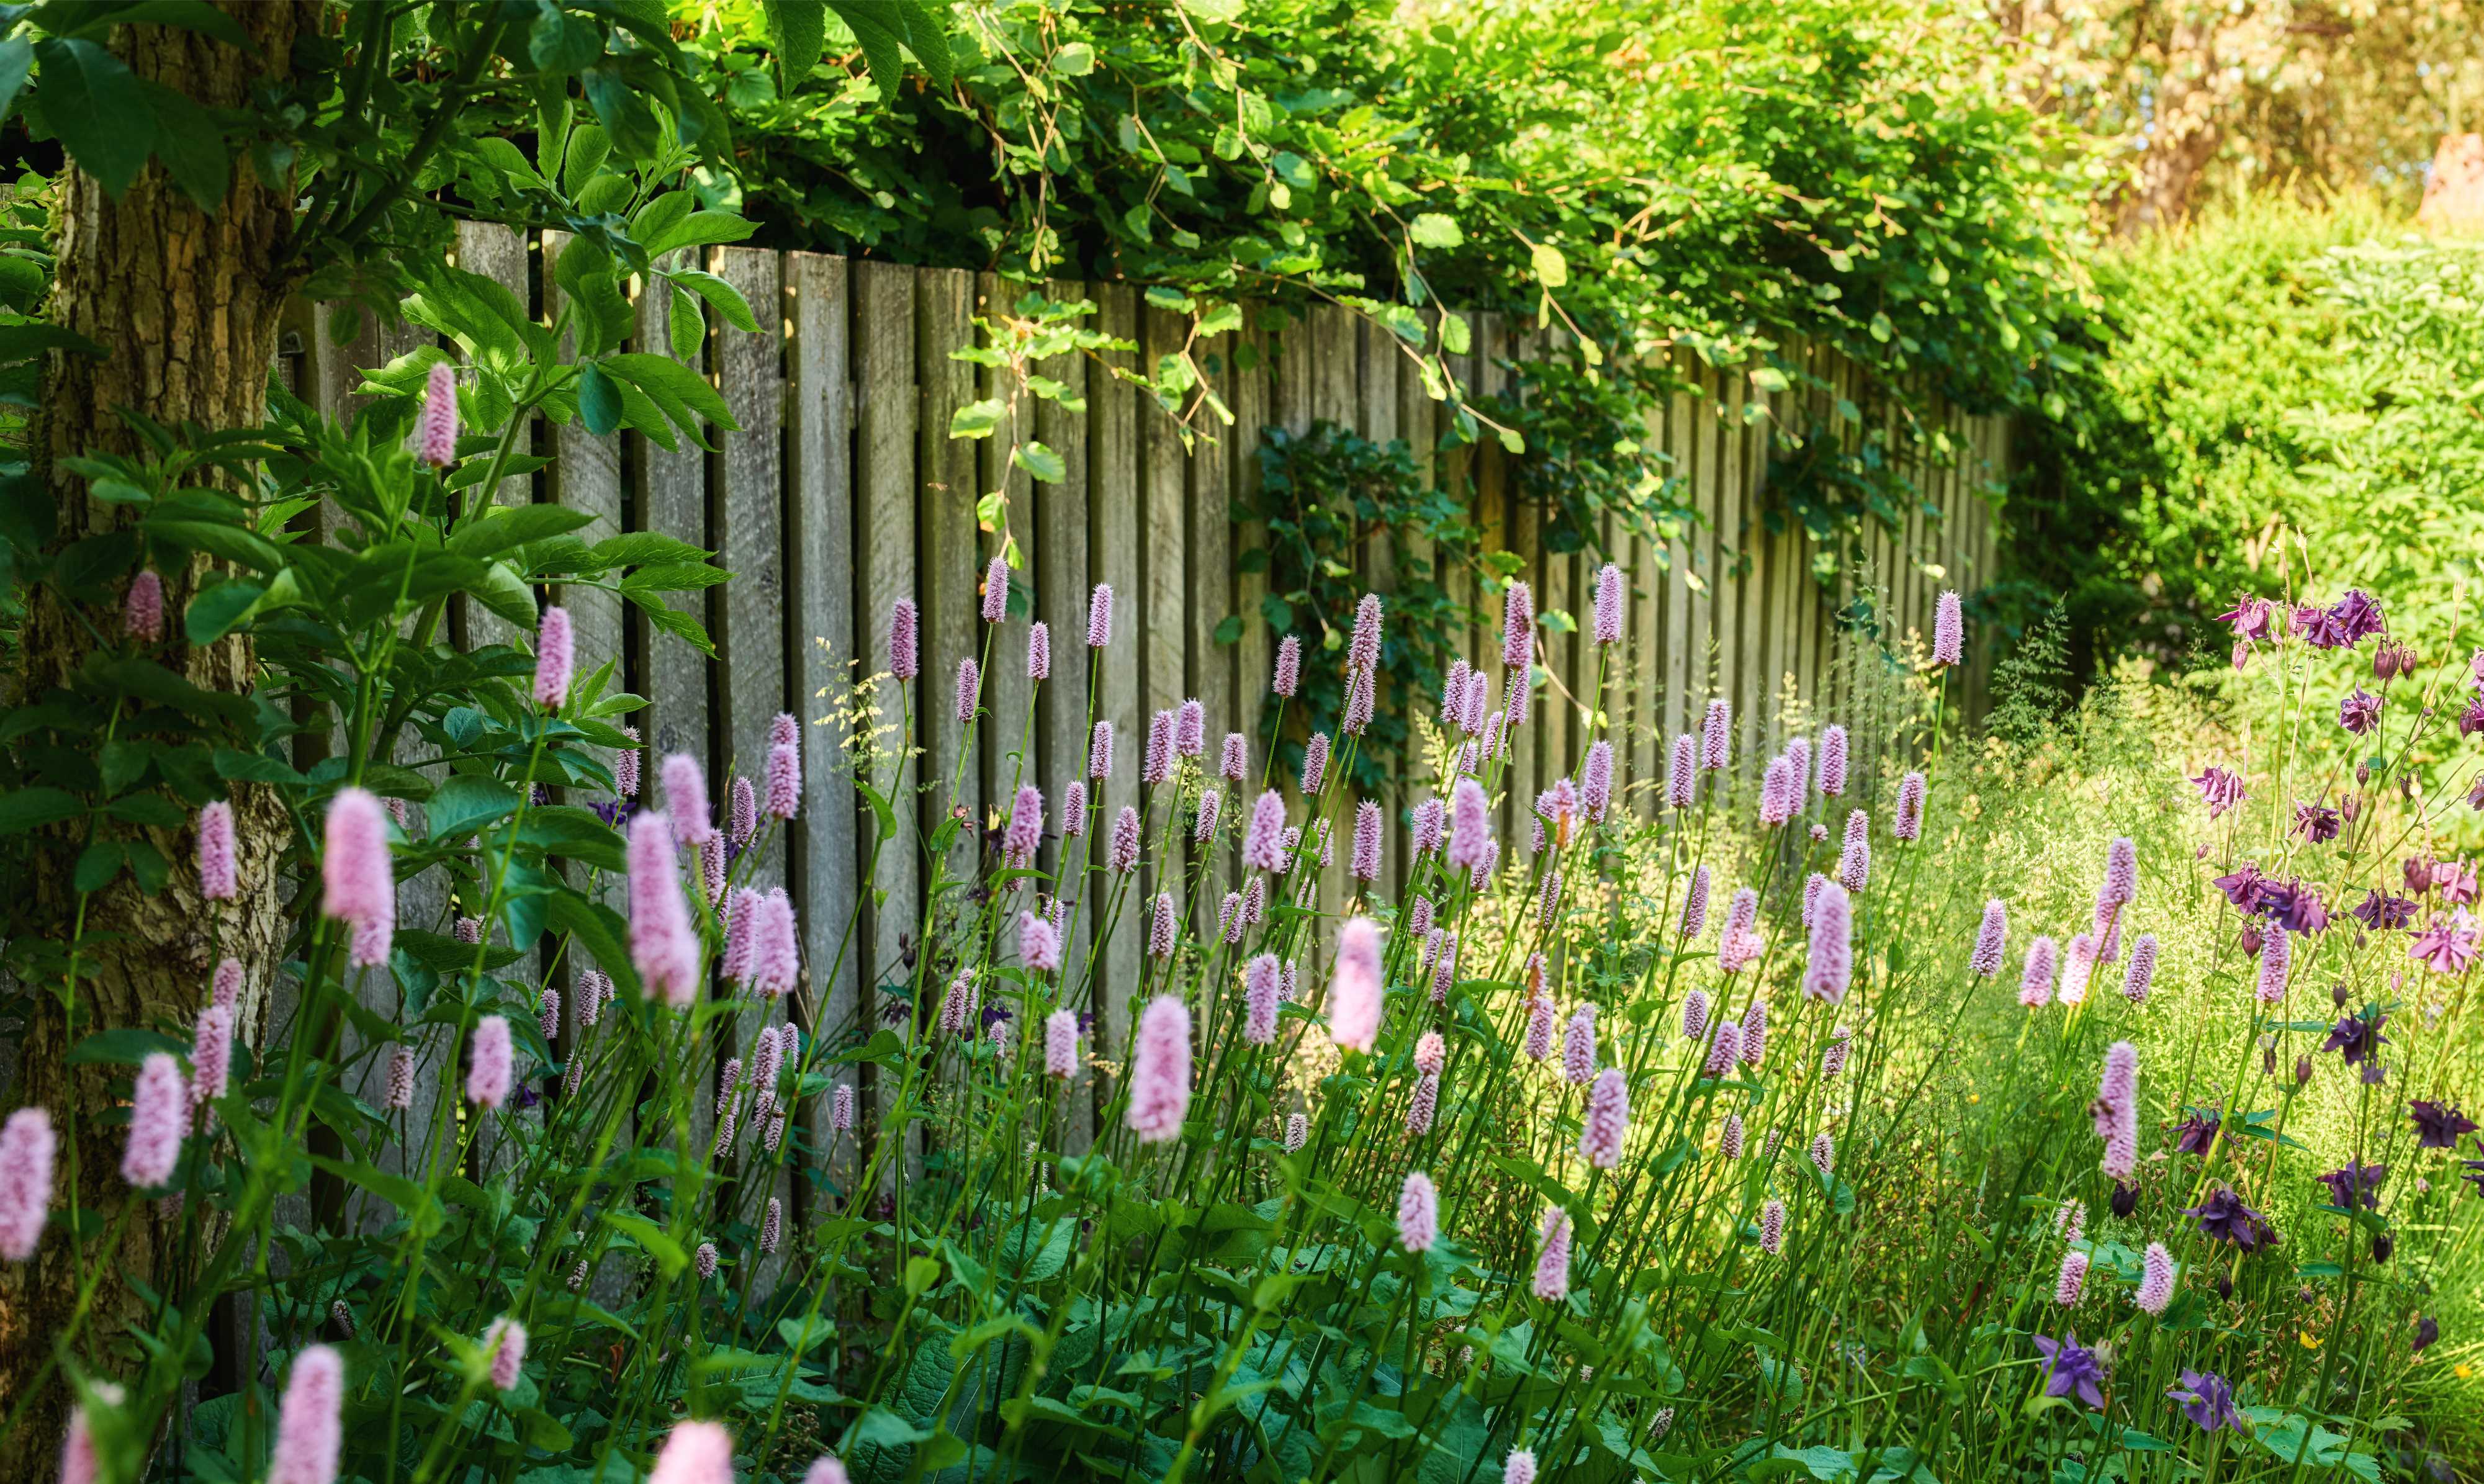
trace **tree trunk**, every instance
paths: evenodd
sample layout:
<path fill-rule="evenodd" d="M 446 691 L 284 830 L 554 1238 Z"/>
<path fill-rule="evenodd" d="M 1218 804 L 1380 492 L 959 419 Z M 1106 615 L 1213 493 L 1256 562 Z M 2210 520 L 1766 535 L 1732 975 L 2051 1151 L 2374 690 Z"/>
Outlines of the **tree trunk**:
<path fill-rule="evenodd" d="M 71 1182 L 78 1211 L 106 1222 L 132 1198 L 119 1174 L 122 1129 L 106 1121 L 125 1068 L 65 1066 L 74 1040 L 98 1029 L 149 1025 L 183 1037 L 206 998 L 215 957 L 235 957 L 245 969 L 244 1025 L 262 1015 L 284 929 L 276 869 L 286 819 L 267 789 L 234 790 L 242 898 L 211 906 L 199 897 L 188 832 L 155 832 L 152 843 L 176 866 L 165 891 L 146 897 L 125 875 L 87 901 L 72 1025 L 56 983 L 29 985 L 37 1005 L 23 1045 L 18 1101 L 48 1106 L 63 1139 L 53 1228 L 31 1263 L 0 1265 L 0 1417 L 27 1405 L 0 1450 L 0 1477 L 45 1477 L 56 1467 L 69 1396 L 58 1373 L 36 1384 L 75 1307 L 79 1273 L 101 1273 L 75 1352 L 80 1363 L 112 1374 L 135 1371 L 144 1353 L 127 1336 L 149 1319 L 132 1278 L 161 1288 L 170 1277 L 172 1225 L 151 1207 L 132 1213 L 118 1251 L 102 1251 L 104 1225 L 84 1245 L 83 1263 L 65 1222 Z M 117 202 L 81 172 L 66 181 L 54 297 L 55 321 L 105 347 L 101 360 L 55 354 L 34 435 L 34 458 L 55 493 L 62 544 L 130 522 L 131 507 L 90 500 L 82 479 L 54 471 L 57 459 L 96 449 L 136 455 L 143 446 L 114 411 L 123 406 L 170 426 L 188 420 L 215 430 L 261 423 L 283 306 L 294 285 L 275 260 L 292 224 L 291 189 L 263 186 L 245 154 L 236 149 L 230 197 L 213 216 L 203 212 L 153 163 Z M 252 54 L 189 31 L 151 25 L 116 28 L 111 47 L 138 76 L 173 88 L 211 110 L 251 108 L 254 84 L 289 73 L 292 41 L 322 24 L 322 0 L 217 0 L 256 44 Z M 168 637 L 156 656 L 204 688 L 243 691 L 256 672 L 252 645 L 236 637 L 202 649 L 182 643 L 179 616 L 202 571 L 164 572 Z M 21 696 L 63 683 L 90 650 L 85 630 L 47 588 L 32 596 L 23 633 Z M 78 901 L 62 872 L 29 883 L 40 931 L 67 944 Z M 119 633 L 118 614 L 86 613 L 97 633 Z"/>

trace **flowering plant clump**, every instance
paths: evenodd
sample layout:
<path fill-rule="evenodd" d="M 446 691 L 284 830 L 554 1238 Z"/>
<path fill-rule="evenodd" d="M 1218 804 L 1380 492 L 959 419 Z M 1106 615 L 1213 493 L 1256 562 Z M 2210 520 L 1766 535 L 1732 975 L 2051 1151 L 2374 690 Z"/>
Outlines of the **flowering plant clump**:
<path fill-rule="evenodd" d="M 2222 747 L 2183 782 L 2126 708 L 2029 742 L 1964 746 L 1948 706 L 1961 621 L 1949 602 L 1920 670 L 1855 656 L 1842 722 L 1696 708 L 1661 776 L 1622 780 L 1600 702 L 1627 632 L 1628 574 L 1597 580 L 1597 667 L 1566 776 L 1518 789 L 1519 737 L 1544 712 L 1529 590 L 1503 592 L 1499 661 L 1453 664 L 1436 710 L 1397 719 L 1427 760 L 1393 819 L 1357 782 L 1389 616 L 1365 596 L 1333 662 L 1345 711 L 1288 771 L 1273 747 L 1308 660 L 1288 649 L 1265 731 L 1187 702 L 1154 715 L 1133 759 L 1101 719 L 1054 779 L 1014 765 L 984 850 L 937 777 L 921 835 L 888 800 L 918 738 L 984 712 L 988 663 L 923 676 L 910 603 L 855 704 L 845 805 L 884 822 L 851 919 L 805 933 L 806 907 L 774 882 L 803 797 L 799 719 L 774 716 L 759 769 L 716 780 L 686 752 L 646 759 L 565 609 L 550 607 L 472 705 L 422 712 L 460 760 L 368 769 L 304 792 L 304 834 L 289 861 L 235 859 L 221 799 L 199 811 L 201 892 L 283 868 L 304 879 L 291 1023 L 256 1047 L 233 1037 L 234 975 L 202 985 L 195 1026 L 101 1029 L 133 1056 L 122 1195 L 106 1209 L 63 1213 L 52 1114 L 21 1108 L 0 1128 L 0 1257 L 76 1270 L 89 1223 L 156 1222 L 177 1250 L 132 1384 L 103 1380 L 104 1328 L 59 1337 L 73 1477 L 132 1476 L 170 1417 L 168 1459 L 202 1478 L 780 1478 L 1094 1477 L 1710 1477 L 1763 1460 L 1907 1456 L 1948 1477 L 2076 1454 L 2373 1465 L 2381 1421 L 2425 1381 L 2442 1281 L 2472 1254 L 2477 1222 L 2458 1177 L 2474 1134 L 2472 873 L 2443 853 L 2447 797 L 2394 791 L 2393 760 L 2440 730 L 2443 704 L 2388 679 L 2349 731 L 2384 745 L 2324 831 L 2296 828 L 2290 756 Z M 840 973 L 880 862 L 902 850 L 931 863 L 922 921 L 869 1020 L 834 1024 L 816 987 Z M 216 1302 L 247 1291 L 272 1342 L 254 1372 L 192 1408 L 181 1390 Z M 2344 603 L 2273 646 L 2295 695 L 2385 626 Z M 452 883 L 441 922 L 402 920 L 400 886 L 428 870 Z M 280 1220 L 278 1201 L 318 1172 L 340 1181 L 339 1207 Z M 2328 909 L 2359 891 L 2410 904 L 2362 918 Z M 1011 574 L 986 575 L 986 661 Z M 1096 590 L 1090 653 L 1113 644 L 1109 591 Z M 1392 831 L 1408 864 L 1392 888 L 1380 863 Z"/>

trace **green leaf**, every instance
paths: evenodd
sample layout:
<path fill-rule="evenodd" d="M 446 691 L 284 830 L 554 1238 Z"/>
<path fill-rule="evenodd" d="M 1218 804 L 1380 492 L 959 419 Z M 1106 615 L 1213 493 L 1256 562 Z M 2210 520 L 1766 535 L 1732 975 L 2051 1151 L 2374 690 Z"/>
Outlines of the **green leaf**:
<path fill-rule="evenodd" d="M 675 284 L 688 288 L 724 317 L 734 328 L 746 332 L 755 332 L 760 328 L 755 315 L 742 293 L 731 283 L 713 274 L 693 269 L 679 269 L 668 275 Z M 684 355 L 679 358 L 687 362 L 691 357 Z"/>
<path fill-rule="evenodd" d="M 729 212 L 706 209 L 687 216 L 655 240 L 642 244 L 652 256 L 687 247 L 728 244 L 744 240 L 756 230 L 756 224 Z"/>
<path fill-rule="evenodd" d="M 12 110 L 29 75 L 33 62 L 33 42 L 31 37 L 22 32 L 4 42 L 0 42 L 0 119 L 5 119 Z"/>
<path fill-rule="evenodd" d="M 953 439 L 980 439 L 992 435 L 1007 416 L 1006 405 L 998 399 L 985 399 L 963 405 L 954 411 L 948 434 Z"/>
<path fill-rule="evenodd" d="M 1030 442 L 1013 450 L 1012 461 L 1034 479 L 1058 484 L 1066 478 L 1067 471 L 1062 455 L 1040 442 Z"/>
<path fill-rule="evenodd" d="M 688 1256 L 679 1243 L 662 1227 L 634 1212 L 607 1210 L 602 1219 L 606 1225 L 633 1239 L 642 1249 L 658 1259 L 668 1277 L 678 1275 L 687 1264 Z"/>
<path fill-rule="evenodd" d="M 642 388 L 666 415 L 687 431 L 693 431 L 695 420 L 688 413 L 695 412 L 723 432 L 741 430 L 717 391 L 700 373 L 662 355 L 635 352 L 611 356 L 602 364 L 607 371 Z"/>
<path fill-rule="evenodd" d="M 591 362 L 579 368 L 579 404 L 581 420 L 589 432 L 599 437 L 608 436 L 620 426 L 622 419 L 622 402 L 620 391 L 599 365 Z"/>
<path fill-rule="evenodd" d="M 147 90 L 123 63 L 95 41 L 53 39 L 35 42 L 33 51 L 40 72 L 40 94 L 43 118 L 78 165 L 116 199 L 125 192 L 154 149 L 158 133 Z"/>
<path fill-rule="evenodd" d="M 426 817 L 433 839 L 450 839 L 470 834 L 507 816 L 516 809 L 520 796 L 509 785 L 482 774 L 454 774 L 441 785 L 426 804 Z"/>
<path fill-rule="evenodd" d="M 570 15 L 556 6 L 545 6 L 539 11 L 528 36 L 528 55 L 540 70 L 566 75 L 582 71 L 604 53 L 603 40 L 592 25 Z"/>
<path fill-rule="evenodd" d="M 1085 42 L 1071 42 L 1063 46 L 1053 54 L 1050 65 L 1053 71 L 1066 76 L 1084 76 L 1094 72 L 1095 65 L 1095 54 L 1093 46 Z"/>
<path fill-rule="evenodd" d="M 186 1056 L 188 1046 L 162 1033 L 139 1027 L 116 1027 L 89 1034 L 66 1054 L 65 1063 L 69 1066 L 97 1064 L 138 1066 L 149 1055 L 161 1052 Z"/>
<path fill-rule="evenodd" d="M 1536 279 L 1543 288 L 1550 290 L 1565 287 L 1569 280 L 1565 256 L 1550 243 L 1536 243 L 1530 249 L 1530 267 Z"/>
<path fill-rule="evenodd" d="M 1453 249 L 1464 244 L 1463 232 L 1455 219 L 1444 213 L 1429 212 L 1417 215 L 1410 225 L 1410 235 L 1418 245 L 1444 249 Z"/>
<path fill-rule="evenodd" d="M 772 46 L 778 57 L 781 88 L 788 94 L 816 69 L 825 48 L 825 0 L 762 0 L 762 8 Z"/>
<path fill-rule="evenodd" d="M 234 580 L 218 582 L 194 595 L 184 613 L 184 632 L 192 645 L 209 645 L 226 634 L 250 612 L 266 591 L 259 583 Z"/>
<path fill-rule="evenodd" d="M 0 795 L 0 836 L 14 834 L 78 818 L 86 812 L 85 804 L 75 796 L 58 788 L 33 787 Z"/>
<path fill-rule="evenodd" d="M 99 891 L 120 874 L 127 862 L 127 853 L 123 843 L 116 840 L 100 840 L 91 843 L 81 853 L 72 872 L 72 886 L 77 892 L 90 894 Z"/>

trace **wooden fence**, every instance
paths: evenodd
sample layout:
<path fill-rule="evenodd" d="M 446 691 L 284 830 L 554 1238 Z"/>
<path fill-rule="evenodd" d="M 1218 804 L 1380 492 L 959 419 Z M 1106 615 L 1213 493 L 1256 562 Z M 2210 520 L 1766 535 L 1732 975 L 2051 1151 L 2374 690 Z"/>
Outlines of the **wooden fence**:
<path fill-rule="evenodd" d="M 892 602 L 914 597 L 924 613 L 921 699 L 935 720 L 901 786 L 961 775 L 964 805 L 980 819 L 1001 809 L 1020 773 L 1053 796 L 1082 767 L 1091 696 L 1082 642 L 1090 586 L 1109 581 L 1119 595 L 1115 641 L 1100 657 L 1094 710 L 1134 748 L 1150 713 L 1200 697 L 1214 737 L 1256 728 L 1275 641 L 1258 612 L 1265 577 L 1236 572 L 1231 500 L 1254 488 L 1259 429 L 1327 420 L 1409 445 L 1423 478 L 1464 493 L 1490 548 L 1521 553 L 1541 609 L 1577 614 L 1580 633 L 1546 633 L 1543 724 L 1519 746 L 1506 809 L 1570 770 L 1595 664 L 1584 610 L 1598 555 L 1540 552 L 1536 511 L 1508 498 L 1506 459 L 1497 448 L 1436 452 L 1444 414 L 1389 333 L 1320 308 L 1281 334 L 1246 331 L 1256 368 L 1222 355 L 1212 380 L 1236 424 L 1188 450 L 1172 420 L 1129 386 L 1074 361 L 1049 369 L 1088 401 L 1083 417 L 1040 403 L 1033 432 L 1066 462 L 1063 483 L 1011 484 L 1024 584 L 1055 639 L 1054 674 L 1032 708 L 1022 661 L 1028 619 L 1012 615 L 992 641 L 985 720 L 967 737 L 946 719 L 950 676 L 986 642 L 976 595 L 993 541 L 976 528 L 975 495 L 1002 485 L 1004 447 L 947 436 L 955 409 L 996 391 L 989 372 L 950 357 L 974 336 L 968 317 L 1004 300 L 991 275 L 723 247 L 707 262 L 755 307 L 762 332 L 712 334 L 708 368 L 742 428 L 712 453 L 544 425 L 535 438 L 550 466 L 499 491 L 501 501 L 558 500 L 603 518 L 586 535 L 653 530 L 715 550 L 735 579 L 707 595 L 714 664 L 593 588 L 556 593 L 573 613 L 582 667 L 618 654 L 651 749 L 702 755 L 713 778 L 758 770 L 771 715 L 791 710 L 810 723 L 857 678 L 884 667 Z M 1768 394 L 1743 375 L 1684 361 L 1690 384 L 1648 427 L 1701 519 L 1663 544 L 1606 531 L 1634 588 L 1628 637 L 1602 695 L 1619 739 L 1619 787 L 1660 776 L 1669 736 L 1692 725 L 1710 694 L 1732 697 L 1744 748 L 1772 740 L 1785 688 L 1835 715 L 1823 686 L 1837 597 L 1813 580 L 1798 534 L 1768 535 L 1761 519 L 1771 438 L 1855 395 L 1853 370 L 1822 361 L 1828 392 Z M 871 835 L 840 760 L 841 727 L 805 726 L 805 797 L 782 871 L 798 905 L 824 1033 L 872 1022 L 905 975 L 925 866 L 910 842 L 883 852 L 852 951 L 832 976 Z M 1910 510 L 1904 539 L 1870 538 L 1894 634 L 1927 631 L 1938 588 L 1975 589 L 1994 572 L 1994 526 L 1977 490 L 2007 465 L 2006 423 L 1950 415 L 1955 460 L 1915 471 L 1916 487 L 1945 521 Z M 412 348 L 419 332 L 376 329 L 340 347 L 315 326 L 298 337 L 292 381 L 315 406 L 347 411 L 360 371 Z M 557 243 L 478 226 L 464 232 L 459 258 L 551 317 Z M 1137 342 L 1145 364 L 1181 346 L 1186 324 L 1125 284 L 1052 284 L 1056 297 L 1092 297 L 1101 330 Z M 1484 314 L 1458 375 L 1487 395 L 1534 343 L 1530 329 Z M 1137 983 L 1137 934 L 1120 931 L 1103 967 L 1107 987 Z M 403 921 L 437 927 L 446 910 L 438 887 L 409 882 Z M 638 303 L 641 341 L 666 344 L 665 295 Z M 457 617 L 459 637 L 478 642 L 503 634 L 478 607 Z M 1473 571 L 1454 562 L 1443 576 L 1454 596 L 1478 601 Z M 943 785 L 916 800 L 926 825 L 950 804 Z M 1390 880 L 1403 868 L 1403 826 L 1390 830 Z M 814 1147 L 829 1147 L 824 1099 L 816 1100 Z M 1228 613 L 1243 617 L 1239 643 L 1215 641 Z M 1118 1048 L 1118 1008 L 1098 1031 Z"/>

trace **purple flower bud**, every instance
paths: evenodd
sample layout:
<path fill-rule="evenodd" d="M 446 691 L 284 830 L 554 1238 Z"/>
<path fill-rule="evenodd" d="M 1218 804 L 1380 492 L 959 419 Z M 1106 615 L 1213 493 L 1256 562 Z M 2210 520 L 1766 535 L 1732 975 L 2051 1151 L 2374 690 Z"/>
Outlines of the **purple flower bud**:
<path fill-rule="evenodd" d="M 1593 1168 L 1608 1170 L 1618 1166 L 1629 1127 L 1630 1106 L 1627 1074 L 1619 1067 L 1610 1067 L 1598 1074 L 1589 1094 L 1579 1149 L 1580 1156 Z"/>
<path fill-rule="evenodd" d="M 1851 969 L 1851 907 L 1846 889 L 1833 882 L 1822 884 L 1813 914 L 1807 964 L 1801 986 L 1805 995 L 1833 1005 L 1841 1003 L 1848 989 Z"/>
<path fill-rule="evenodd" d="M 1149 946 L 1150 955 L 1159 959 L 1171 958 L 1177 943 L 1180 928 L 1179 915 L 1172 894 L 1165 892 L 1159 894 L 1155 902 L 1151 921 Z"/>
<path fill-rule="evenodd" d="M 1237 732 L 1228 732 L 1223 742 L 1220 759 L 1220 773 L 1228 782 L 1239 786 L 1247 780 L 1247 744 L 1244 736 Z"/>
<path fill-rule="evenodd" d="M 1574 1086 L 1583 1086 L 1592 1081 L 1598 1070 L 1596 1033 L 1597 1007 L 1589 1002 L 1580 1006 L 1574 1013 L 1564 1029 L 1562 1048 L 1564 1080 Z"/>
<path fill-rule="evenodd" d="M 1680 935 L 1687 941 L 1698 939 L 1704 930 L 1711 888 L 1711 874 L 1708 865 L 1702 864 L 1694 869 L 1687 893 L 1680 925 Z"/>
<path fill-rule="evenodd" d="M 1606 820 L 1610 801 L 1614 768 L 1612 744 L 1606 740 L 1598 740 L 1589 746 L 1580 772 L 1580 805 L 1587 819 L 1600 823 Z"/>
<path fill-rule="evenodd" d="M 1617 564 L 1607 562 L 1600 568 L 1595 583 L 1593 606 L 1593 641 L 1599 645 L 1611 645 L 1621 641 L 1624 625 L 1624 607 L 1627 596 L 1626 582 Z"/>
<path fill-rule="evenodd" d="M 1970 962 L 1970 972 L 1973 977 L 1990 979 L 1999 973 L 2004 960 L 2007 933 L 2007 906 L 2001 899 L 1990 899 L 1985 906 Z"/>
<path fill-rule="evenodd" d="M 1347 663 L 1350 670 L 1371 670 L 1377 667 L 1381 653 L 1383 634 L 1383 602 L 1376 593 L 1365 593 L 1358 604 L 1356 619 L 1347 647 Z"/>
<path fill-rule="evenodd" d="M 2159 944 L 2155 933 L 2144 933 L 2134 941 L 2123 988 L 2126 999 L 2134 1005 L 2145 1005 L 2148 997 L 2159 954 Z"/>
<path fill-rule="evenodd" d="M 1242 858 L 1246 868 L 1256 871 L 1277 872 L 1285 869 L 1286 861 L 1282 838 L 1285 823 L 1285 811 L 1282 796 L 1274 790 L 1264 791 L 1255 805 L 1251 822 L 1244 840 Z"/>
<path fill-rule="evenodd" d="M 1065 839 L 1079 838 L 1085 831 L 1087 796 L 1084 781 L 1074 779 L 1065 786 L 1063 797 L 1062 828 Z"/>
<path fill-rule="evenodd" d="M 1382 814 L 1378 803 L 1366 800 L 1358 805 L 1349 870 L 1353 877 L 1367 883 L 1377 878 L 1381 871 L 1382 853 Z"/>
<path fill-rule="evenodd" d="M 1301 656 L 1299 636 L 1288 634 L 1281 639 L 1275 659 L 1272 688 L 1279 696 L 1291 697 L 1296 693 L 1299 682 Z"/>
<path fill-rule="evenodd" d="M 1954 666 L 1962 663 L 1963 622 L 1959 596 L 1955 590 L 1943 590 L 1937 598 L 1931 662 L 1937 666 Z"/>
<path fill-rule="evenodd" d="M 1492 840 L 1487 800 L 1479 784 L 1472 779 L 1461 778 L 1453 789 L 1450 812 L 1450 826 L 1446 859 L 1450 866 L 1476 870 L 1483 868 Z"/>
<path fill-rule="evenodd" d="M 959 661 L 957 675 L 955 715 L 958 724 L 972 724 L 979 710 L 980 675 L 979 666 L 973 658 L 964 658 Z"/>
<path fill-rule="evenodd" d="M 1666 796 L 1669 806 L 1677 811 L 1688 811 L 1696 802 L 1697 779 L 1695 742 L 1689 733 L 1683 733 L 1676 738 L 1671 752 L 1666 783 Z"/>
<path fill-rule="evenodd" d="M 1203 704 L 1196 698 L 1189 698 L 1180 703 L 1176 715 L 1174 748 L 1180 757 L 1197 758 L 1202 755 L 1204 748 L 1204 726 Z"/>
<path fill-rule="evenodd" d="M 1911 842 L 1920 838 L 1927 787 L 1926 775 L 1920 771 L 1909 771 L 1902 780 L 1898 793 L 1891 833 L 1899 840 Z"/>
<path fill-rule="evenodd" d="M 1010 577 L 1009 568 L 1004 555 L 996 553 L 990 560 L 986 570 L 981 611 L 986 623 L 998 624 L 1005 619 L 1010 592 Z"/>
<path fill-rule="evenodd" d="M 1203 791 L 1199 800 L 1194 836 L 1196 843 L 1205 844 L 1214 836 L 1221 811 L 1221 793 L 1212 789 Z"/>
<path fill-rule="evenodd" d="M 1505 591 L 1503 622 L 1503 659 L 1505 666 L 1514 671 L 1523 670 L 1531 663 L 1533 614 L 1531 591 L 1526 583 L 1513 580 Z"/>
<path fill-rule="evenodd" d="M 889 666 L 893 677 L 902 683 L 916 679 L 919 669 L 919 617 L 916 606 L 910 599 L 899 598 L 893 604 L 890 617 Z"/>
<path fill-rule="evenodd" d="M 1116 874 L 1127 875 L 1135 870 L 1139 859 L 1141 844 L 1141 822 L 1135 806 L 1124 805 L 1116 819 L 1108 854 L 1108 865 Z"/>
<path fill-rule="evenodd" d="M 452 364 L 444 360 L 431 363 L 426 371 L 425 390 L 417 418 L 413 440 L 417 461 L 443 471 L 454 463 L 459 416 Z"/>
<path fill-rule="evenodd" d="M 1306 744 L 1301 778 L 1303 793 L 1308 796 L 1315 796 L 1320 792 L 1325 769 L 1330 750 L 1330 742 L 1326 733 L 1314 733 Z"/>
<path fill-rule="evenodd" d="M 1027 675 L 1030 681 L 1040 682 L 1048 679 L 1051 663 L 1048 625 L 1040 621 L 1031 625 L 1028 636 L 1027 661 Z"/>
<path fill-rule="evenodd" d="M 1730 763 L 1732 719 L 1731 702 L 1718 698 L 1710 700 L 1703 721 L 1701 754 L 1701 767 L 1707 770 L 1720 770 Z"/>
<path fill-rule="evenodd" d="M 2030 943 L 2024 962 L 2018 1002 L 2028 1009 L 2040 1008 L 2050 1002 L 2059 951 L 2055 941 L 2048 935 L 2038 935 Z"/>
<path fill-rule="evenodd" d="M 1159 710 L 1151 715 L 1143 756 L 1142 782 L 1148 785 L 1160 785 L 1171 781 L 1174 769 L 1174 718 L 1172 710 Z"/>
<path fill-rule="evenodd" d="M 1112 631 L 1114 594 L 1110 583 L 1097 583 L 1093 590 L 1090 603 L 1087 633 L 1087 645 L 1092 649 L 1101 649 L 1110 643 Z"/>

